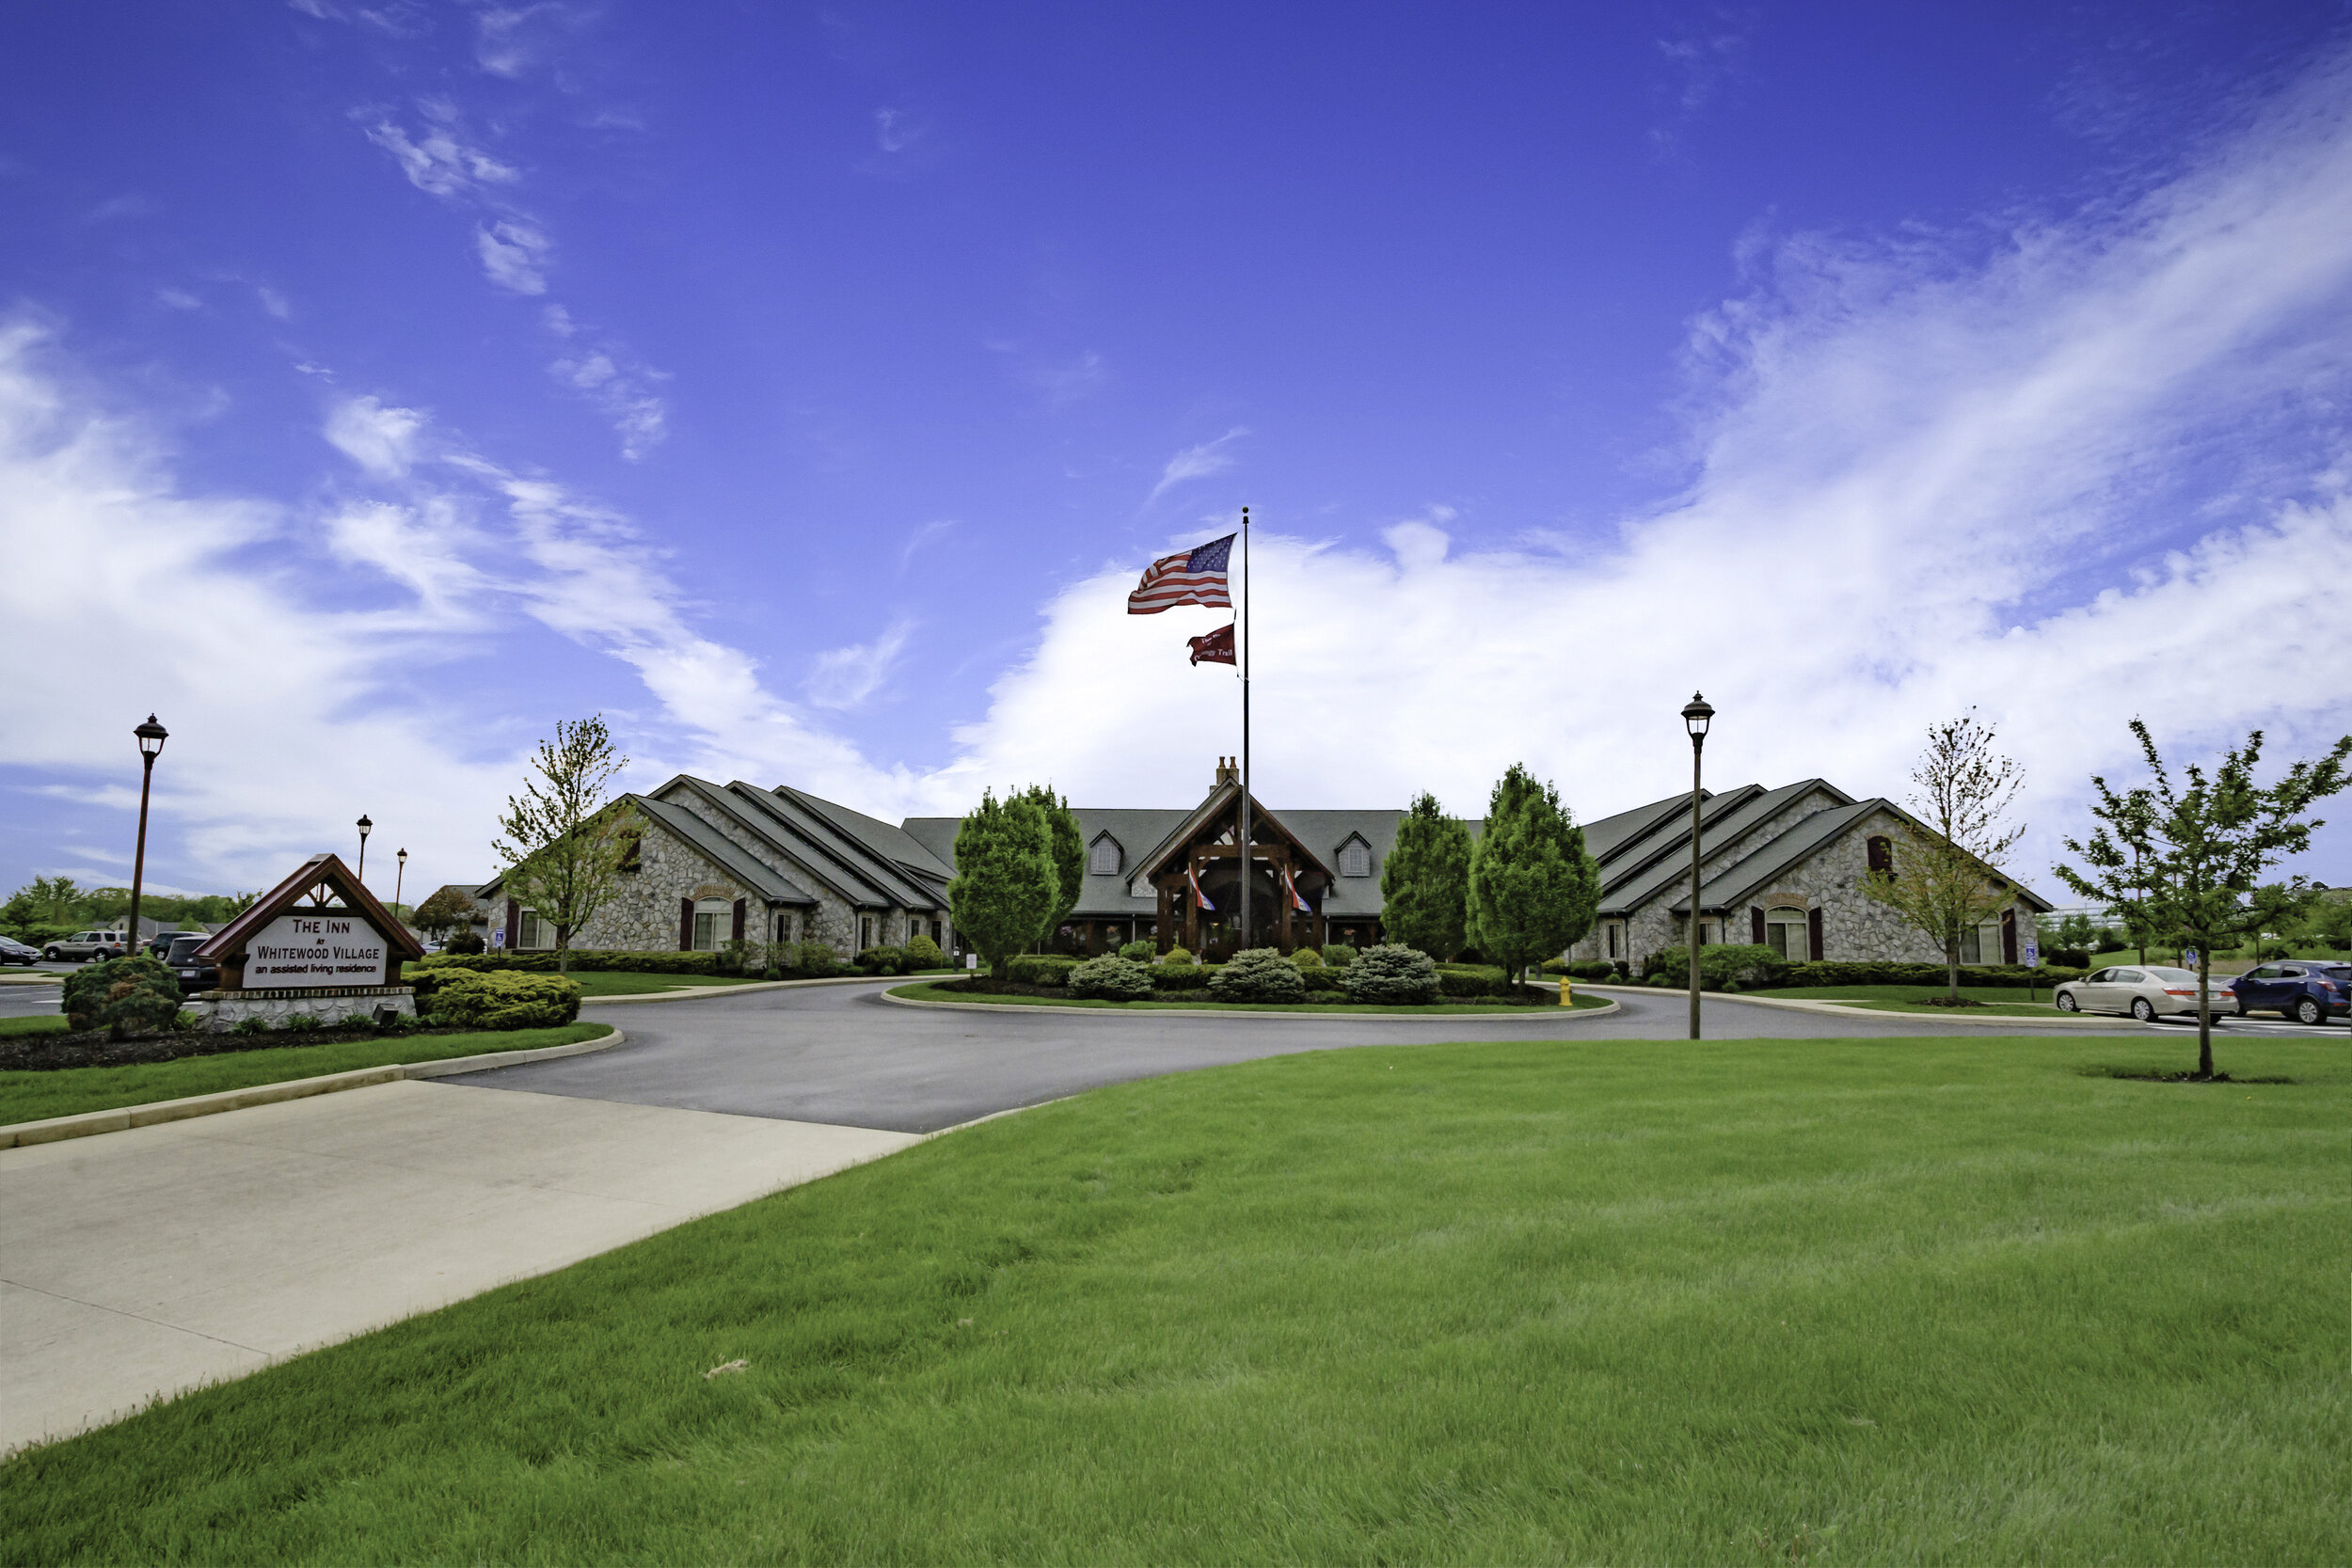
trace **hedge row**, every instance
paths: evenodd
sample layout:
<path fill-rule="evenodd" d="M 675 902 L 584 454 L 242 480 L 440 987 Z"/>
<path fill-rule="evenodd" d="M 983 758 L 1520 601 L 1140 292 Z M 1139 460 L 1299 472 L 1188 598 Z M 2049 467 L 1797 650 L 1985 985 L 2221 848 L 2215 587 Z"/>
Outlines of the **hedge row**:
<path fill-rule="evenodd" d="M 701 975 L 717 974 L 720 954 L 705 951 L 667 951 L 573 950 L 568 956 L 570 969 L 584 972 L 619 972 Z M 558 955 L 551 951 L 517 951 L 501 950 L 476 954 L 439 953 L 416 961 L 409 969 L 455 969 L 479 973 L 508 972 L 549 974 L 558 973 Z"/>
<path fill-rule="evenodd" d="M 1759 990 L 1876 986 L 1941 986 L 1947 983 L 1947 969 L 1941 963 L 1826 960 L 1790 963 L 1769 948 L 1746 943 L 1704 946 L 1700 955 L 1702 987 L 1712 990 Z M 2085 971 L 2073 966 L 1962 965 L 1958 974 L 1963 986 L 2011 990 L 2048 986 L 2081 977 Z M 1651 956 L 1645 965 L 1643 979 L 1651 985 L 1685 986 L 1688 982 L 1688 950 L 1675 949 Z"/>
<path fill-rule="evenodd" d="M 576 1021 L 580 1004 L 580 987 L 564 976 L 525 973 L 479 973 L 461 968 L 443 968 L 415 976 L 417 1011 L 431 1023 L 493 1030 L 505 1030 L 558 1026 Z"/>

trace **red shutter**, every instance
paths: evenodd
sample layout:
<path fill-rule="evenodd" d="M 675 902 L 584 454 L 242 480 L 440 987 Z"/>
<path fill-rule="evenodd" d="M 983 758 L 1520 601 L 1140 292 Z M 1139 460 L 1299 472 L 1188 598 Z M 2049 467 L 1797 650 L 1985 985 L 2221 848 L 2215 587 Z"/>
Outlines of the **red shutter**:
<path fill-rule="evenodd" d="M 1758 907 L 1751 907 L 1752 943 L 1760 947 L 1766 941 L 1766 920 L 1764 909 Z"/>
<path fill-rule="evenodd" d="M 739 942 L 744 941 L 747 913 L 747 900 L 739 898 L 734 902 L 732 910 L 732 939 Z"/>
<path fill-rule="evenodd" d="M 693 945 L 693 928 L 694 902 L 691 898 L 682 897 L 680 901 L 680 924 L 679 951 L 690 951 Z"/>
<path fill-rule="evenodd" d="M 2001 934 L 2002 960 L 2004 964 L 2014 965 L 2019 962 L 2019 942 L 2016 914 L 2013 908 L 2003 911 L 2001 919 Z"/>
<path fill-rule="evenodd" d="M 1821 961 L 1824 958 L 1823 911 L 1819 907 L 1809 910 L 1807 920 L 1809 958 L 1814 961 Z"/>

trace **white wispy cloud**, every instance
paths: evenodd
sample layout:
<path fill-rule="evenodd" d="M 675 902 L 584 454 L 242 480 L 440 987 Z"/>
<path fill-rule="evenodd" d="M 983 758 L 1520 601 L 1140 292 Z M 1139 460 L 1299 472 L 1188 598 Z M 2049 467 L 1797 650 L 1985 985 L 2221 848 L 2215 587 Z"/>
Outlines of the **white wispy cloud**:
<path fill-rule="evenodd" d="M 453 109 L 443 101 L 428 101 L 421 106 L 426 124 L 414 136 L 388 118 L 378 118 L 365 128 L 369 139 L 389 152 L 408 181 L 420 190 L 441 198 L 483 198 L 494 190 L 518 182 L 519 171 L 463 139 L 464 134 Z"/>
<path fill-rule="evenodd" d="M 628 461 L 640 461 L 663 440 L 667 432 L 667 404 L 653 388 L 668 376 L 633 359 L 619 345 L 579 325 L 563 306 L 550 305 L 543 317 L 548 329 L 565 347 L 549 367 L 549 372 L 559 384 L 581 396 L 607 417 L 621 439 L 621 452 Z"/>
<path fill-rule="evenodd" d="M 914 628 L 912 622 L 900 618 L 869 641 L 831 650 L 818 655 L 804 688 L 810 703 L 831 709 L 847 709 L 863 705 L 886 685 L 910 642 Z"/>
<path fill-rule="evenodd" d="M 1168 460 L 1149 499 L 1154 499 L 1176 484 L 1221 472 L 1231 467 L 1235 460 L 1226 449 L 1232 442 L 1250 433 L 1244 427 L 1234 427 L 1219 437 L 1181 451 Z"/>
<path fill-rule="evenodd" d="M 517 219 L 503 219 L 477 227 L 475 233 L 477 252 L 486 277 L 495 284 L 519 294 L 535 295 L 546 293 L 546 262 L 551 245 L 546 235 L 533 225 Z"/>
<path fill-rule="evenodd" d="M 380 478 L 396 478 L 405 473 L 414 459 L 417 441 L 428 417 L 417 410 L 387 405 L 372 395 L 341 399 L 330 411 L 323 431 L 327 440 L 371 474 Z"/>

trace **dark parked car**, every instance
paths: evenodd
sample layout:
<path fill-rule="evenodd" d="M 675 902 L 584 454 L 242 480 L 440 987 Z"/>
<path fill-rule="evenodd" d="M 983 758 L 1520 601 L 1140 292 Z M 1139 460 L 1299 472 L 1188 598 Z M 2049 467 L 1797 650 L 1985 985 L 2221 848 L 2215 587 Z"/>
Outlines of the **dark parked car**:
<path fill-rule="evenodd" d="M 38 949 L 15 940 L 0 936 L 0 964 L 12 963 L 21 963 L 29 967 L 39 961 L 41 956 Z"/>
<path fill-rule="evenodd" d="M 164 961 L 173 970 L 183 995 L 217 989 L 221 974 L 216 965 L 196 958 L 196 951 L 206 939 L 206 933 L 174 933 Z"/>
<path fill-rule="evenodd" d="M 2313 960 L 2286 960 L 2265 963 L 2236 978 L 2230 986 L 2239 1014 L 2273 1010 L 2304 1024 L 2318 1024 L 2352 1011 L 2352 964 Z"/>

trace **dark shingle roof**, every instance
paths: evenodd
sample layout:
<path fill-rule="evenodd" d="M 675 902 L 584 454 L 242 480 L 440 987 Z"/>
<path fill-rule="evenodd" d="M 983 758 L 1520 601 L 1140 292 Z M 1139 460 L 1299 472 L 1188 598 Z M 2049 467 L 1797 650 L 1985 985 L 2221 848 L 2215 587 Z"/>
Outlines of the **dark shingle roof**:
<path fill-rule="evenodd" d="M 674 803 L 646 797 L 629 797 L 643 813 L 731 876 L 737 882 L 756 892 L 770 903 L 811 907 L 818 902 L 813 895 L 780 870 L 770 865 L 719 832 L 692 811 Z"/>

